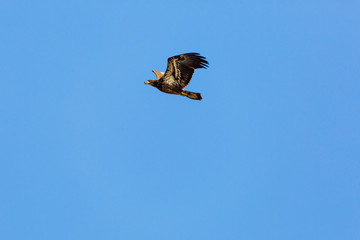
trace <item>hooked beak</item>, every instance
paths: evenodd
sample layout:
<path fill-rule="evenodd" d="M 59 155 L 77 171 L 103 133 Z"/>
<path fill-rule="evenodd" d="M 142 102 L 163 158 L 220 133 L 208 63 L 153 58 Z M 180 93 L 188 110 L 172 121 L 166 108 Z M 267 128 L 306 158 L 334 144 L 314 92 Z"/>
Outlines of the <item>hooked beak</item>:
<path fill-rule="evenodd" d="M 150 81 L 146 81 L 143 83 L 147 84 L 150 84 Z"/>

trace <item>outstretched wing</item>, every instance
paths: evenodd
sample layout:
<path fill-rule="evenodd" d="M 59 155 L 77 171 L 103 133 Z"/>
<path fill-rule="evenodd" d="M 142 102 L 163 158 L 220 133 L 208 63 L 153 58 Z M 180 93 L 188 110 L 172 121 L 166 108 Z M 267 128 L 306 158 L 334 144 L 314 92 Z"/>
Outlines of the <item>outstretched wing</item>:
<path fill-rule="evenodd" d="M 183 88 L 187 86 L 191 79 L 195 69 L 202 68 L 207 68 L 209 63 L 205 59 L 205 57 L 199 55 L 199 53 L 187 53 L 168 58 L 168 65 L 165 73 L 163 79 L 172 85 L 174 84 L 174 81 Z"/>
<path fill-rule="evenodd" d="M 152 70 L 152 71 L 156 76 L 157 79 L 155 80 L 159 80 L 164 74 L 163 72 L 155 71 L 157 70 Z"/>

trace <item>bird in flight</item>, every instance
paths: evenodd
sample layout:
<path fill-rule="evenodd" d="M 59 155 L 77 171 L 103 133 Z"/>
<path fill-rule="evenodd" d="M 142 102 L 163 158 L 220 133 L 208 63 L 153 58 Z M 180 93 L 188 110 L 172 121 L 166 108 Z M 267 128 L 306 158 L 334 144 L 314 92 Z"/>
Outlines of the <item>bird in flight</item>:
<path fill-rule="evenodd" d="M 149 80 L 144 83 L 157 88 L 161 91 L 170 94 L 174 94 L 184 96 L 194 100 L 201 100 L 202 98 L 200 93 L 191 92 L 183 89 L 189 84 L 195 69 L 202 68 L 207 68 L 209 64 L 205 59 L 205 57 L 199 55 L 199 53 L 188 53 L 184 54 L 178 55 L 168 58 L 168 63 L 167 68 L 165 72 L 159 72 L 155 70 L 152 70 L 155 74 L 157 78 L 156 80 Z"/>

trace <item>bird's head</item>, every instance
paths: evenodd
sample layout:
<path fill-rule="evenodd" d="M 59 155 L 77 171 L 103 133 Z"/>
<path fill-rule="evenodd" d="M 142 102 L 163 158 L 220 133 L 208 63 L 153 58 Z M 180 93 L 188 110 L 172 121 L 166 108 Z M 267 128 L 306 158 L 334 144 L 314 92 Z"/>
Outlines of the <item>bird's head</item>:
<path fill-rule="evenodd" d="M 145 81 L 145 84 L 152 85 L 150 86 L 155 86 L 157 81 L 158 80 L 149 80 Z"/>
<path fill-rule="evenodd" d="M 151 80 L 145 81 L 145 84 L 152 85 L 150 86 L 155 86 L 155 88 L 157 84 L 159 79 L 164 75 L 164 73 L 156 71 L 157 70 L 152 70 L 155 74 L 157 78 L 156 80 Z"/>

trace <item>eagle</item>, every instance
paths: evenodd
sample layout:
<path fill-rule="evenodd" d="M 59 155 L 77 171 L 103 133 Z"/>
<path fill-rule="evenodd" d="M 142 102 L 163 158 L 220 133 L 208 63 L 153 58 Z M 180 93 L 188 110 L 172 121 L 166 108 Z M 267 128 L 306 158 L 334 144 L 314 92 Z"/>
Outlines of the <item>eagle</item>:
<path fill-rule="evenodd" d="M 191 92 L 184 89 L 189 83 L 195 70 L 201 68 L 207 68 L 209 64 L 205 57 L 202 56 L 198 53 L 185 53 L 168 58 L 168 63 L 167 68 L 165 72 L 159 72 L 155 70 L 152 70 L 155 74 L 157 78 L 156 80 L 149 80 L 144 83 L 157 88 L 161 91 L 169 94 L 173 94 L 187 97 L 194 100 L 203 100 L 200 93 Z"/>

